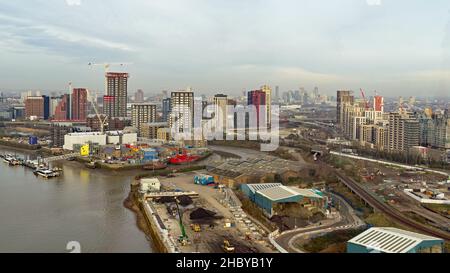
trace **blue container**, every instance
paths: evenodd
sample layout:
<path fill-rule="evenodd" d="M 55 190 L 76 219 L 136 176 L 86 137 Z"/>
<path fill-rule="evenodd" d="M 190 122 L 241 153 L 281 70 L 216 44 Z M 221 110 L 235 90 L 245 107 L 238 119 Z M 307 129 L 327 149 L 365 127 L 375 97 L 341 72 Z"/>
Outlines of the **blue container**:
<path fill-rule="evenodd" d="M 30 136 L 29 139 L 29 144 L 32 145 L 36 145 L 38 144 L 38 140 L 37 136 Z"/>
<path fill-rule="evenodd" d="M 194 183 L 196 184 L 203 185 L 207 185 L 214 184 L 214 177 L 207 175 L 201 175 L 199 176 L 195 176 L 194 179 Z"/>

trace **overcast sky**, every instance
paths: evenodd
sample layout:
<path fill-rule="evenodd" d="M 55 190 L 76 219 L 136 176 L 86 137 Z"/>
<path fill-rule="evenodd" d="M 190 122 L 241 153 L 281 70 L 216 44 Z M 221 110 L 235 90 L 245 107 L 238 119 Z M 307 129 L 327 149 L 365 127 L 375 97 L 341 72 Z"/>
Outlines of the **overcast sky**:
<path fill-rule="evenodd" d="M 244 89 L 257 89 L 261 84 L 279 85 L 282 91 L 304 87 L 311 91 L 315 85 L 324 93 L 334 94 L 336 89 L 366 89 L 370 96 L 375 90 L 384 95 L 448 95 L 450 91 L 450 0 L 275 0 L 126 0 L 0 0 L 0 90 L 64 90 L 70 80 L 75 86 L 101 90 L 103 86 L 102 67 L 88 68 L 88 62 L 126 62 L 133 63 L 125 68 L 131 75 L 129 86 L 130 93 L 141 87 L 147 94 L 168 90 L 176 90 L 191 86 L 200 93 L 209 94 L 220 92 L 238 94 Z"/>

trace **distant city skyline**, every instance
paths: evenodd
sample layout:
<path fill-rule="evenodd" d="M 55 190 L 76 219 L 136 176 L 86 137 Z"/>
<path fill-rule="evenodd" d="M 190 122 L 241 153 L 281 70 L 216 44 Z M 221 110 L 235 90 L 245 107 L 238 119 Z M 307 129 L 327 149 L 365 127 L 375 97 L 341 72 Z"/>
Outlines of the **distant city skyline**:
<path fill-rule="evenodd" d="M 36 0 L 31 3 L 27 1 L 3 1 L 0 6 L 0 92 L 38 90 L 44 94 L 54 91 L 68 91 L 68 81 L 75 87 L 104 91 L 104 72 L 102 67 L 89 67 L 88 62 L 118 62 L 131 63 L 122 68 L 112 66 L 110 71 L 130 72 L 129 89 L 131 94 L 142 88 L 146 96 L 159 93 L 163 90 L 176 91 L 191 86 L 196 94 L 212 95 L 218 93 L 240 95 L 243 89 L 254 90 L 267 83 L 273 88 L 280 85 L 280 92 L 304 88 L 311 92 L 317 85 L 321 93 L 331 96 L 338 90 L 358 90 L 363 87 L 371 97 L 374 89 L 386 97 L 433 96 L 448 97 L 450 86 L 450 2 L 443 0 L 428 1 L 382 0 L 375 6 L 376 1 L 358 0 L 332 1 L 293 0 L 279 1 L 234 1 L 214 2 L 205 0 L 187 1 L 176 0 L 168 1 L 123 1 L 77 0 Z"/>

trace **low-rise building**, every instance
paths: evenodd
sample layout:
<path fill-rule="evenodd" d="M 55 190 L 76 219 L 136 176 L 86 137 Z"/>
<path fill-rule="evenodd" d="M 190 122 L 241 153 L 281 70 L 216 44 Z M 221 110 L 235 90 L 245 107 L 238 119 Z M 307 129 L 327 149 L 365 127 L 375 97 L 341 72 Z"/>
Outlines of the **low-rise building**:
<path fill-rule="evenodd" d="M 159 192 L 161 189 L 161 184 L 158 178 L 142 178 L 140 181 L 140 190 L 142 193 L 151 192 Z"/>
<path fill-rule="evenodd" d="M 169 125 L 168 124 L 167 122 L 152 122 L 150 123 L 144 123 L 140 125 L 140 136 L 144 138 L 153 139 L 158 139 L 158 130 L 164 128 L 165 128 Z"/>
<path fill-rule="evenodd" d="M 77 145 L 82 145 L 90 143 L 102 146 L 109 144 L 133 144 L 137 143 L 137 133 L 130 133 L 123 131 L 110 131 L 105 133 L 97 132 L 91 132 L 71 133 L 64 135 L 64 143 L 63 147 L 65 150 L 69 150 L 73 151 Z"/>
<path fill-rule="evenodd" d="M 313 189 L 302 189 L 294 187 L 288 187 L 278 183 L 269 183 L 265 184 L 245 184 L 241 185 L 241 189 L 249 198 L 251 200 L 262 209 L 266 215 L 270 217 L 274 215 L 274 207 L 282 204 L 291 203 L 310 204 L 320 209 L 325 209 L 327 204 L 326 199 L 321 192 Z"/>
<path fill-rule="evenodd" d="M 350 253 L 443 253 L 444 240 L 439 238 L 390 227 L 373 227 L 363 232 L 347 242 L 347 252 Z"/>

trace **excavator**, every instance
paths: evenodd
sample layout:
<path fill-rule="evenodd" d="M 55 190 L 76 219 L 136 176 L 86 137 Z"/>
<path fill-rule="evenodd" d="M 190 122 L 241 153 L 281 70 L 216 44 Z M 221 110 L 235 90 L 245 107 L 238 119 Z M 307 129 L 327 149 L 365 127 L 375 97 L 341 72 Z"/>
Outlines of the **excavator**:
<path fill-rule="evenodd" d="M 179 207 L 178 203 L 178 199 L 175 198 L 175 205 L 176 203 L 179 218 L 179 222 L 180 228 L 182 234 L 180 236 L 178 240 L 180 244 L 184 246 L 187 245 L 188 241 L 188 237 L 186 233 L 185 228 L 182 221 L 182 216 Z"/>

